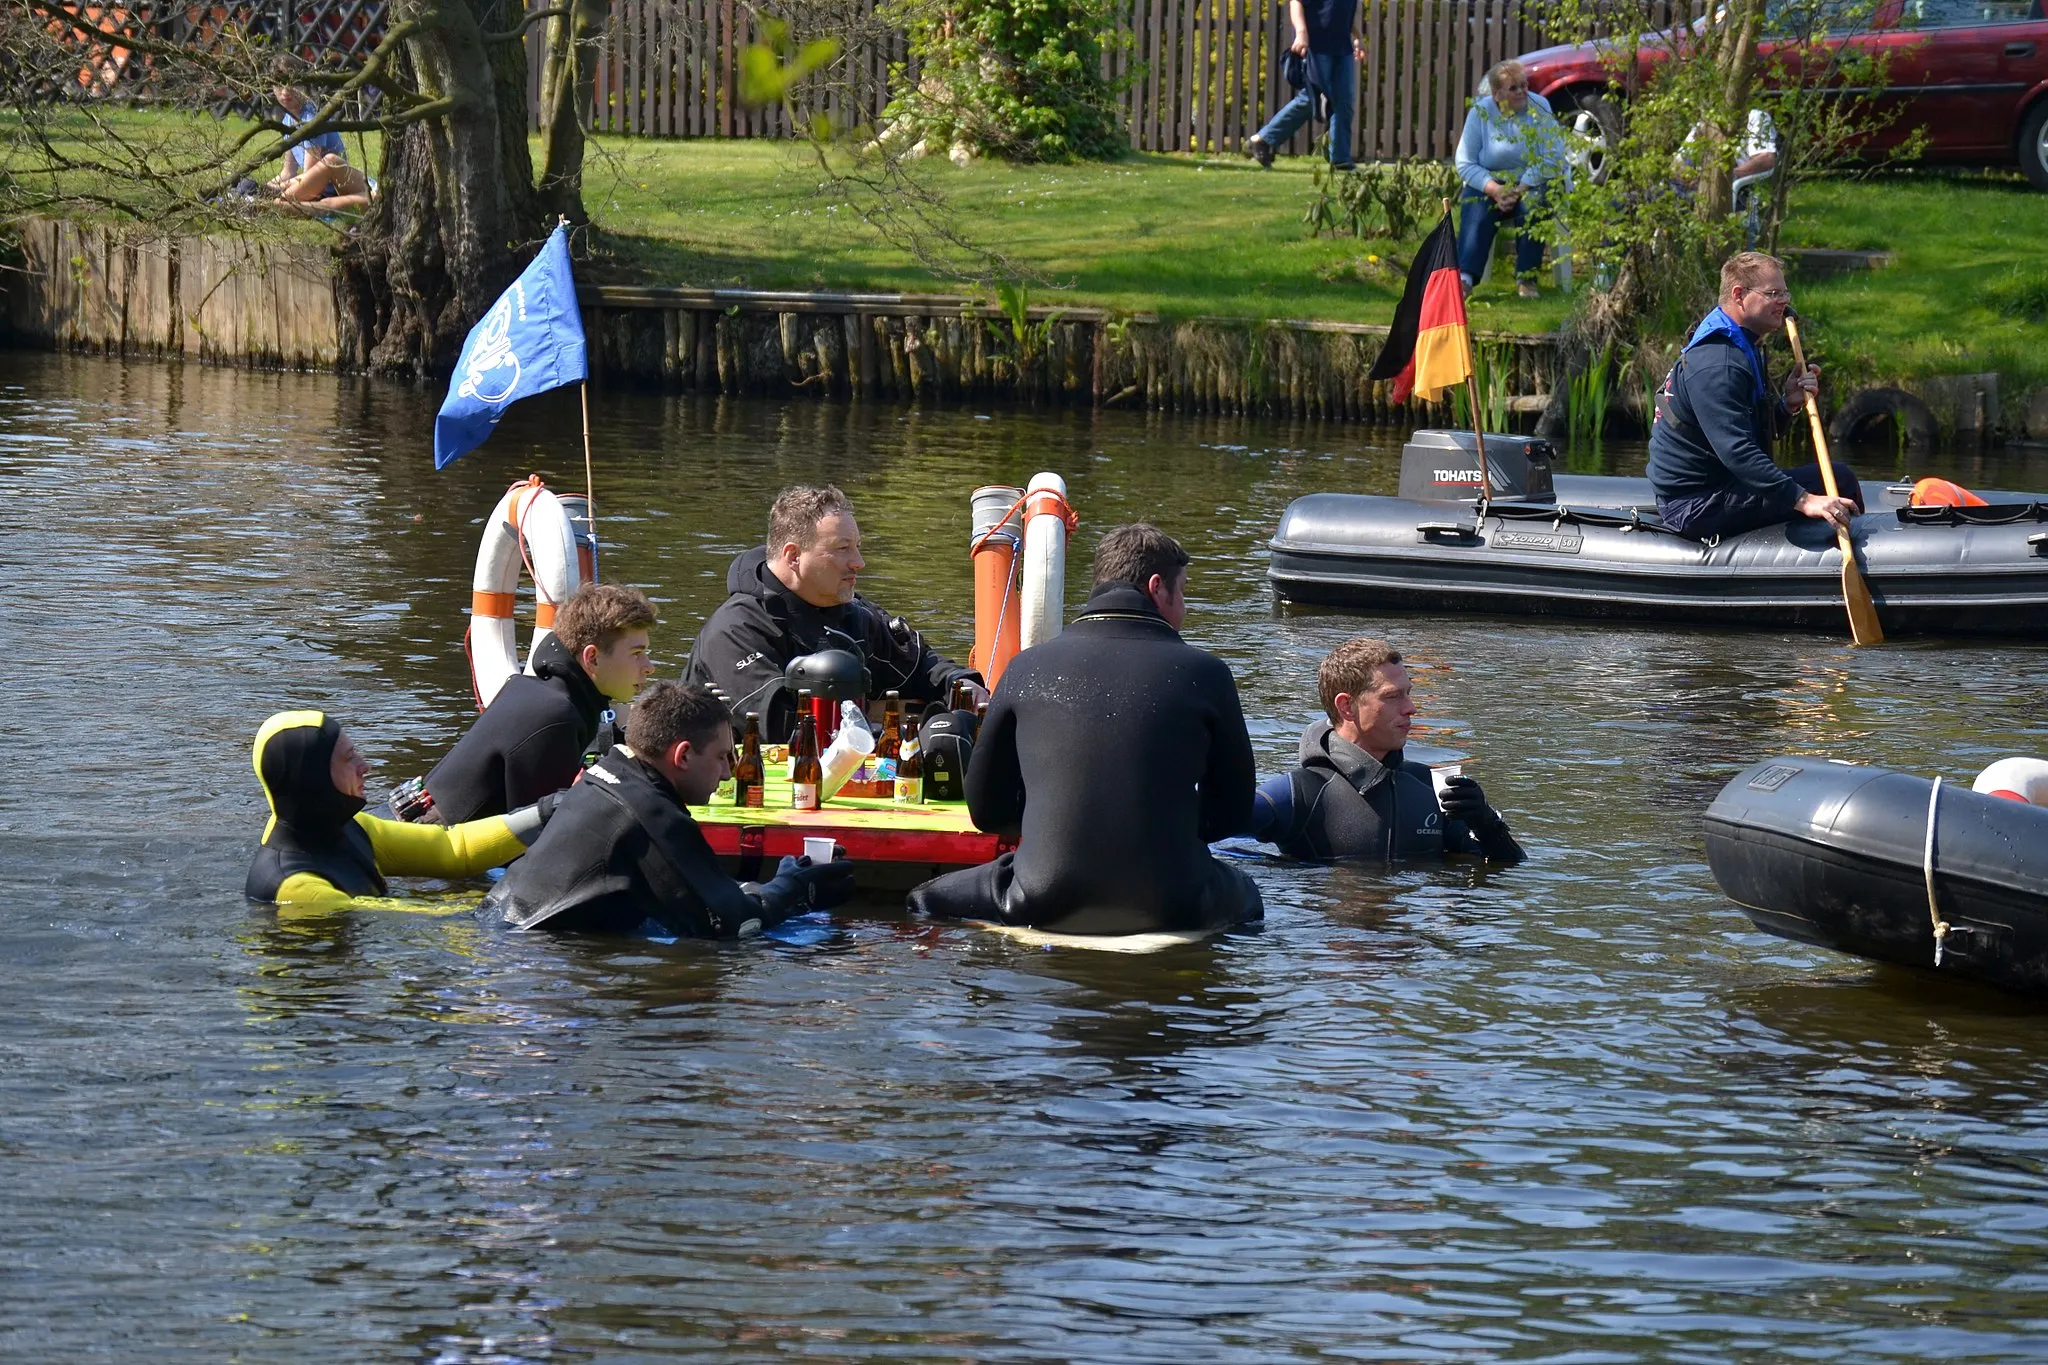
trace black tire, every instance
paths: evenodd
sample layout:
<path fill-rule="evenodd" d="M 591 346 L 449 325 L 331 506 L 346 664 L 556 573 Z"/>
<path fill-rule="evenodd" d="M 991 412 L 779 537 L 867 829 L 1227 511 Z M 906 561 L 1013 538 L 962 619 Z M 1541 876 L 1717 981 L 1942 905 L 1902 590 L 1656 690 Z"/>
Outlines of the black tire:
<path fill-rule="evenodd" d="M 2019 167 L 2036 189 L 2048 191 L 2048 98 L 2038 102 L 2028 110 L 2021 123 L 2015 146 Z"/>
<path fill-rule="evenodd" d="M 1934 415 L 1924 402 L 1904 390 L 1891 387 L 1875 387 L 1858 391 L 1839 408 L 1829 425 L 1828 434 L 1831 445 L 1843 447 L 1870 446 L 1895 449 L 1899 446 L 1924 451 L 1933 447 L 1939 430 Z"/>
<path fill-rule="evenodd" d="M 1570 138 L 1576 138 L 1575 156 L 1593 183 L 1603 183 L 1607 176 L 1606 154 L 1609 148 L 1617 144 L 1623 133 L 1623 119 L 1620 107 L 1610 94 L 1596 90 L 1582 90 L 1561 95 L 1552 108 Z"/>

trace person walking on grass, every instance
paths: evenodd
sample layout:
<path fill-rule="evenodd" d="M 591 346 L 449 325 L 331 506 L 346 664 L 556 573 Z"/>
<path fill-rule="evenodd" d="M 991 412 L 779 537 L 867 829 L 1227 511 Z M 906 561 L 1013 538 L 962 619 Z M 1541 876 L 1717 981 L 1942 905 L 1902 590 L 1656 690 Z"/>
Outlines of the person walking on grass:
<path fill-rule="evenodd" d="M 1365 57 L 1360 0 L 1287 0 L 1294 35 L 1285 62 L 1295 94 L 1246 145 L 1246 153 L 1264 169 L 1271 169 L 1277 147 L 1285 143 L 1316 111 L 1321 100 L 1328 130 L 1328 159 L 1335 170 L 1354 170 L 1352 142 L 1358 67 Z"/>

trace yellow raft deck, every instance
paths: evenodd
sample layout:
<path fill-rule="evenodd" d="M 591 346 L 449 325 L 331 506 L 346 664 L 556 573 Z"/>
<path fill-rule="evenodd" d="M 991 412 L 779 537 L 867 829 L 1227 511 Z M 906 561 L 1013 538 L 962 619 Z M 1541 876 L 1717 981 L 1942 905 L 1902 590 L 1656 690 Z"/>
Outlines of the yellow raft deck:
<path fill-rule="evenodd" d="M 770 763 L 763 806 L 742 810 L 724 793 L 690 810 L 712 847 L 736 874 L 748 879 L 771 870 L 782 855 L 802 855 L 805 837 L 832 837 L 857 864 L 862 888 L 908 888 L 943 872 L 989 862 L 1013 843 L 973 827 L 964 802 L 950 800 L 903 805 L 887 799 L 834 797 L 815 812 L 791 809 L 791 786 L 778 763 Z"/>

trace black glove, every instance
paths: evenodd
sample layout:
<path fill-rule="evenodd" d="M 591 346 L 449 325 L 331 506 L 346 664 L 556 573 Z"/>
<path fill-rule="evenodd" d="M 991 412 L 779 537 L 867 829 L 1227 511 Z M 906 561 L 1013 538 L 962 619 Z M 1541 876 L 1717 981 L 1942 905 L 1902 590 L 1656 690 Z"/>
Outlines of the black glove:
<path fill-rule="evenodd" d="M 746 888 L 763 906 L 765 927 L 812 909 L 830 909 L 849 899 L 855 890 L 852 863 L 842 855 L 826 865 L 814 865 L 810 859 L 786 855 L 780 860 L 775 877 L 768 882 Z"/>
<path fill-rule="evenodd" d="M 1501 817 L 1489 804 L 1479 783 L 1471 777 L 1462 774 L 1447 778 L 1439 797 L 1439 805 L 1446 816 L 1460 821 L 1477 832 L 1503 822 Z"/>

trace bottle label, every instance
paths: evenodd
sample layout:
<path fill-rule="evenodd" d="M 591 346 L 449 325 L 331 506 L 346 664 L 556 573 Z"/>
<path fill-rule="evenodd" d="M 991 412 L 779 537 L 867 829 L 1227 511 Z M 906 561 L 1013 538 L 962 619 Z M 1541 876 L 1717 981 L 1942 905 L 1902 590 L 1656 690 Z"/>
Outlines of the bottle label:
<path fill-rule="evenodd" d="M 762 808 L 765 804 L 765 790 L 761 783 L 749 783 L 737 787 L 736 805 L 745 808 Z"/>
<path fill-rule="evenodd" d="M 923 782 L 921 778 L 915 777 L 908 778 L 899 776 L 894 780 L 894 800 L 899 803 L 923 803 Z"/>
<path fill-rule="evenodd" d="M 817 784 L 807 783 L 792 784 L 792 808 L 802 810 L 815 810 L 819 808 L 819 789 Z"/>

